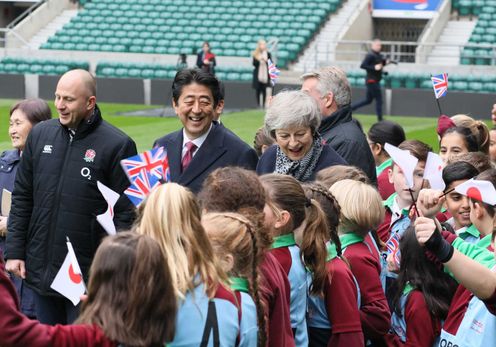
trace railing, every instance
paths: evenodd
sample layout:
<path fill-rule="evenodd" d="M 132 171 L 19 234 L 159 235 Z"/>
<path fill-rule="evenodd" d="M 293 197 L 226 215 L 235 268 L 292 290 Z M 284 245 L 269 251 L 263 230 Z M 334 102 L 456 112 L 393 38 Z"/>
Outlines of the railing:
<path fill-rule="evenodd" d="M 20 15 L 14 19 L 11 23 L 8 24 L 6 28 L 8 29 L 12 29 L 20 22 L 27 17 L 32 13 L 40 6 L 48 0 L 41 0 L 34 4 L 26 10 Z"/>
<path fill-rule="evenodd" d="M 457 54 L 452 53 L 454 50 L 438 53 L 435 57 L 442 58 L 465 58 L 484 59 L 492 65 L 496 65 L 496 44 L 479 44 L 469 43 L 462 45 L 458 44 L 438 43 L 427 43 L 387 41 L 382 41 L 382 53 L 390 59 L 398 62 L 417 63 L 425 63 L 434 47 L 443 48 L 456 48 Z M 329 42 L 325 48 L 315 46 L 315 63 L 316 67 L 328 65 L 334 61 L 340 61 L 357 62 L 362 61 L 369 50 L 370 45 L 370 41 L 341 40 L 337 42 Z M 470 55 L 463 51 L 466 48 L 474 50 L 474 54 Z M 337 47 L 336 51 L 331 51 L 331 48 Z"/>
<path fill-rule="evenodd" d="M 7 45 L 7 35 L 8 33 L 11 34 L 24 45 L 26 45 L 28 44 L 27 40 L 26 40 L 14 30 L 10 28 L 0 28 L 0 47 L 6 47 Z"/>

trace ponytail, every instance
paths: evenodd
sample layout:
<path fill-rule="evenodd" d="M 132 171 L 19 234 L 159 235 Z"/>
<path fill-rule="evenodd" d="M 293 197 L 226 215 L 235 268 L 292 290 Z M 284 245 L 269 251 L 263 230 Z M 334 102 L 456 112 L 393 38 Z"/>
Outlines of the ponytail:
<path fill-rule="evenodd" d="M 323 295 L 325 283 L 327 276 L 326 262 L 327 252 L 326 242 L 329 240 L 330 236 L 325 214 L 317 201 L 313 199 L 310 199 L 310 204 L 307 209 L 306 224 L 300 248 L 304 264 L 313 274 L 313 280 L 310 289 L 310 293 L 316 295 Z"/>
<path fill-rule="evenodd" d="M 475 129 L 477 133 L 476 135 L 479 145 L 479 150 L 485 154 L 489 154 L 490 137 L 490 133 L 489 129 L 485 123 L 479 120 L 475 121 Z"/>

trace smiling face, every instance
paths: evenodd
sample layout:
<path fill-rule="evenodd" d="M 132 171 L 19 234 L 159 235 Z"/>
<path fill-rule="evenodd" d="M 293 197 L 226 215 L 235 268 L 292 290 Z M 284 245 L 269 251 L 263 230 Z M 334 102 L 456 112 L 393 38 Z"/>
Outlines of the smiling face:
<path fill-rule="evenodd" d="M 55 94 L 55 105 L 59 116 L 59 120 L 61 124 L 69 128 L 75 129 L 81 121 L 91 115 L 96 103 L 96 98 L 90 91 L 85 83 L 85 78 L 80 71 L 70 71 L 62 76 L 58 82 Z"/>
<path fill-rule="evenodd" d="M 293 161 L 300 160 L 306 155 L 311 148 L 313 143 L 313 136 L 312 131 L 310 127 L 296 127 L 298 128 L 286 129 L 281 129 L 275 130 L 276 143 L 277 143 L 283 152 L 287 156 Z"/>
<path fill-rule="evenodd" d="M 441 140 L 440 145 L 440 151 L 439 155 L 445 164 L 451 156 L 464 153 L 468 153 L 468 149 L 465 140 L 462 135 L 455 132 L 445 134 Z"/>
<path fill-rule="evenodd" d="M 404 174 L 400 167 L 394 164 L 392 170 L 389 171 L 389 182 L 393 184 L 395 191 L 398 195 L 398 202 L 401 208 L 407 208 L 413 203 Z M 412 190 L 413 192 L 413 196 L 416 200 L 422 184 L 425 166 L 425 162 L 421 162 L 419 161 L 415 168 L 413 176 L 414 186 Z"/>
<path fill-rule="evenodd" d="M 455 224 L 455 229 L 457 230 L 463 227 L 469 226 L 471 224 L 470 217 L 470 207 L 469 200 L 466 196 L 462 195 L 455 191 L 453 191 L 446 195 L 446 207 L 449 213 L 453 216 Z M 467 180 L 458 180 L 451 183 L 445 190 L 450 190 L 456 187 Z"/>
<path fill-rule="evenodd" d="M 214 101 L 212 93 L 208 87 L 196 83 L 192 83 L 183 87 L 177 103 L 173 101 L 173 106 L 177 115 L 180 119 L 184 127 L 187 137 L 192 140 L 201 136 L 209 130 L 215 115 Z"/>
<path fill-rule="evenodd" d="M 12 114 L 10 118 L 9 125 L 9 135 L 11 139 L 12 145 L 15 148 L 22 151 L 25 145 L 27 137 L 32 128 L 32 125 L 25 114 L 20 109 L 16 109 Z"/>

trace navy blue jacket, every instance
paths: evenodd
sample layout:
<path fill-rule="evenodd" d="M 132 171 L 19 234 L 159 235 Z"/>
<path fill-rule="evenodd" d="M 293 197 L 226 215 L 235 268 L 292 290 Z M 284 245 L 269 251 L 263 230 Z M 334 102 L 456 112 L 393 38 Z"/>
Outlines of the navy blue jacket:
<path fill-rule="evenodd" d="M 326 142 L 328 144 L 351 165 L 355 166 L 363 170 L 370 180 L 373 185 L 377 185 L 375 162 L 366 137 L 362 129 L 360 124 L 357 120 L 352 118 L 351 106 L 347 105 L 336 111 L 330 116 L 323 119 L 318 131 Z"/>
<path fill-rule="evenodd" d="M 2 198 L 3 188 L 11 192 L 13 191 L 14 183 L 17 170 L 20 159 L 19 150 L 15 149 L 13 150 L 4 151 L 0 156 L 0 202 Z M 0 211 L 2 216 L 6 213 L 3 211 Z M 1 205 L 0 209 L 1 210 Z"/>
<path fill-rule="evenodd" d="M 182 185 L 189 188 L 195 194 L 199 192 L 206 177 L 215 169 L 230 166 L 239 166 L 251 170 L 255 170 L 258 160 L 256 152 L 249 146 L 233 133 L 223 126 L 217 123 L 213 123 L 212 128 L 205 141 L 194 156 L 190 164 L 183 173 L 181 167 L 183 140 L 183 128 L 177 131 L 169 134 L 155 141 L 154 146 L 163 146 L 167 151 L 171 177 L 171 181 Z"/>
<path fill-rule="evenodd" d="M 102 119 L 99 109 L 96 107 L 90 119 L 81 122 L 73 139 L 70 138 L 68 129 L 60 124 L 58 118 L 42 122 L 36 125 L 29 134 L 16 177 L 12 198 L 12 206 L 8 222 L 8 231 L 5 255 L 9 259 L 25 259 L 27 272 L 26 283 L 41 295 L 58 295 L 50 287 L 67 254 L 66 235 L 70 238 L 83 274 L 86 280 L 93 257 L 101 239 L 107 235 L 105 231 L 96 220 L 96 215 L 103 213 L 107 210 L 108 205 L 97 187 L 98 180 L 121 195 L 114 209 L 115 214 L 114 219 L 117 229 L 126 229 L 132 226 L 135 216 L 135 208 L 123 192 L 129 186 L 129 182 L 120 164 L 120 160 L 137 154 L 135 143 L 127 135 Z"/>
<path fill-rule="evenodd" d="M 325 168 L 335 165 L 348 165 L 346 161 L 331 147 L 328 145 L 324 145 L 321 155 L 318 161 L 314 171 L 308 180 L 309 181 L 315 180 L 315 176 L 317 172 Z M 257 169 L 257 173 L 261 175 L 269 173 L 273 173 L 275 170 L 276 157 L 277 149 L 277 145 L 273 145 L 267 149 L 261 157 L 258 164 Z"/>

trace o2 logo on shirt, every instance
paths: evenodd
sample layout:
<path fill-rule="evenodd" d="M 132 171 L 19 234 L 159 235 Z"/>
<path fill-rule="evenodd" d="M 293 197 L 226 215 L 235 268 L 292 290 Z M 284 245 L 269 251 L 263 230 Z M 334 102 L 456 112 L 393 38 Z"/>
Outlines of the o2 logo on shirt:
<path fill-rule="evenodd" d="M 81 173 L 82 177 L 87 178 L 89 180 L 91 180 L 91 172 L 89 168 L 85 167 L 84 166 L 81 170 Z"/>

